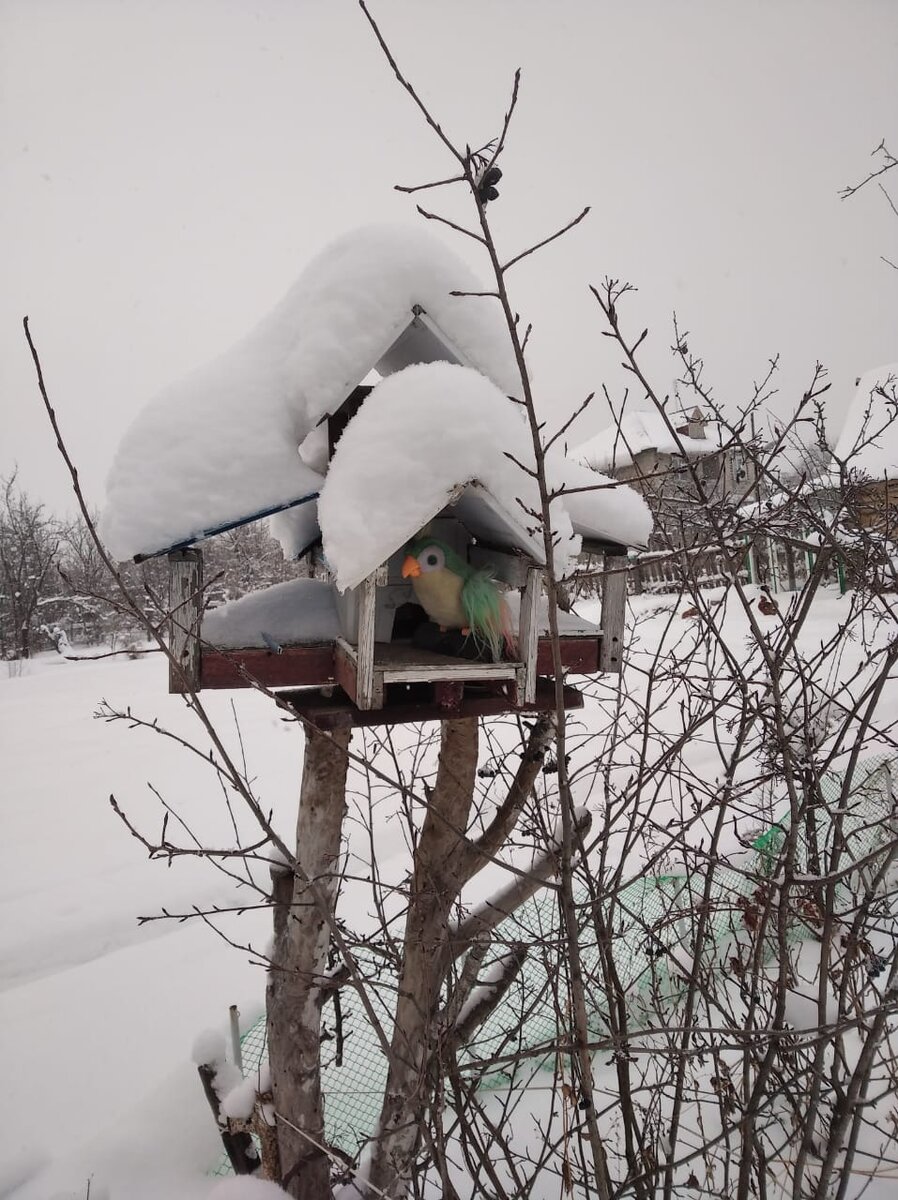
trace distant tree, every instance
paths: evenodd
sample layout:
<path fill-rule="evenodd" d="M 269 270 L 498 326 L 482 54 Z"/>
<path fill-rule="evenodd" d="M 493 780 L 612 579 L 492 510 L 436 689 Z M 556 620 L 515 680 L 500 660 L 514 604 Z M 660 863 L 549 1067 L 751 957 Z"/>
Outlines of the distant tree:
<path fill-rule="evenodd" d="M 878 162 L 859 183 L 847 186 L 841 190 L 839 194 L 842 199 L 849 199 L 862 189 L 875 181 L 878 188 L 884 197 L 892 212 L 898 217 L 898 208 L 892 196 L 882 181 L 883 176 L 898 167 L 898 159 L 890 152 L 883 139 L 870 155 Z M 882 260 L 893 269 L 898 270 L 898 263 L 881 254 Z"/>
<path fill-rule="evenodd" d="M 60 525 L 42 503 L 34 502 L 17 484 L 16 472 L 0 481 L 0 650 L 4 658 L 30 658 L 41 623 L 40 602 L 59 591 L 59 579 L 55 570 L 62 532 Z"/>
<path fill-rule="evenodd" d="M 267 523 L 253 523 L 226 532 L 208 540 L 203 546 L 207 581 L 206 601 L 213 604 L 239 598 L 249 592 L 284 581 L 296 575 L 296 565 L 285 560 L 280 545 L 269 533 Z"/>

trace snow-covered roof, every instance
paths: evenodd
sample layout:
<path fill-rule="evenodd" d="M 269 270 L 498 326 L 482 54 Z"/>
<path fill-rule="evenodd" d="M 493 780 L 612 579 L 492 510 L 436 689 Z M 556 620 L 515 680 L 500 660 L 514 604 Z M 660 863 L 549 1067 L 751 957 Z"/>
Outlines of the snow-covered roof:
<path fill-rule="evenodd" d="M 571 451 L 571 457 L 596 471 L 604 472 L 631 466 L 638 454 L 647 450 L 654 450 L 660 453 L 698 457 L 719 451 L 724 443 L 721 427 L 715 422 L 707 422 L 703 425 L 705 436 L 699 439 L 682 434 L 672 435 L 664 418 L 657 410 L 631 412 L 624 415 L 619 423 L 607 427 L 593 437 Z M 677 428 L 681 417 L 679 413 L 672 417 L 672 424 Z"/>
<path fill-rule="evenodd" d="M 296 449 L 325 415 L 336 410 L 356 385 L 375 367 L 386 374 L 429 352 L 419 343 L 432 335 L 428 328 L 406 331 L 419 308 L 462 360 L 477 368 L 506 394 L 519 390 L 519 377 L 499 305 L 483 297 L 451 295 L 452 291 L 475 292 L 484 288 L 468 267 L 431 234 L 416 227 L 373 226 L 342 236 L 312 261 L 274 311 L 230 351 L 162 392 L 143 409 L 122 440 L 109 474 L 101 532 L 111 552 L 120 559 L 159 551 L 232 521 L 240 520 L 319 491 L 323 477 L 301 461 Z M 314 520 L 314 511 L 305 506 L 279 524 L 296 532 Z"/>
<path fill-rule="evenodd" d="M 519 407 L 486 377 L 470 368 L 444 363 L 411 366 L 378 384 L 346 429 L 336 447 L 318 506 L 325 555 L 341 589 L 357 585 L 451 502 L 473 534 L 512 544 L 543 562 L 542 539 L 532 512 L 540 510 L 536 482 L 519 463 L 532 468 L 534 460 L 530 432 Z M 587 487 L 592 490 L 555 498 L 551 520 L 556 541 L 556 569 L 563 573 L 580 548 L 580 534 L 629 545 L 646 544 L 653 521 L 645 503 L 637 493 L 574 464 L 553 449 L 546 458 L 549 487 Z"/>
<path fill-rule="evenodd" d="M 874 478 L 898 477 L 898 362 L 867 371 L 860 379 L 835 448 L 835 459 L 847 462 L 849 469 Z"/>

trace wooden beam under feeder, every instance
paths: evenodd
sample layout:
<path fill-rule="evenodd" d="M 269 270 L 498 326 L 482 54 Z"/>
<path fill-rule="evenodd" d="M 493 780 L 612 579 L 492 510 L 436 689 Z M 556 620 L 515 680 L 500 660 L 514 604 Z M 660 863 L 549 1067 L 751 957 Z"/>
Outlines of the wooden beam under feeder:
<path fill-rule="evenodd" d="M 466 689 L 457 707 L 449 709 L 432 697 L 426 697 L 427 685 L 410 685 L 398 699 L 388 692 L 381 709 L 360 710 L 340 688 L 328 693 L 313 688 L 282 692 L 279 697 L 303 717 L 318 728 L 327 731 L 343 727 L 376 727 L 384 725 L 433 722 L 459 718 L 499 716 L 510 711 L 529 713 L 556 710 L 554 680 L 539 679 L 533 701 L 512 708 L 506 695 L 500 689 L 486 685 L 473 685 L 473 689 Z M 565 685 L 563 689 L 563 702 L 566 710 L 582 709 L 584 702 L 583 695 L 576 688 Z"/>

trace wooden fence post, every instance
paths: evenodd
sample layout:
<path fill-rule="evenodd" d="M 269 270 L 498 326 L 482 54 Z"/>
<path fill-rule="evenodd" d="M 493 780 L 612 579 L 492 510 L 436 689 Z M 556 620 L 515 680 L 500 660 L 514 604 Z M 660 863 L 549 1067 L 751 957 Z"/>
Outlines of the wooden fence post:
<path fill-rule="evenodd" d="M 604 560 L 604 567 L 600 624 L 602 636 L 600 645 L 599 668 L 604 673 L 619 673 L 621 668 L 627 592 L 628 558 L 623 555 L 607 555 Z"/>

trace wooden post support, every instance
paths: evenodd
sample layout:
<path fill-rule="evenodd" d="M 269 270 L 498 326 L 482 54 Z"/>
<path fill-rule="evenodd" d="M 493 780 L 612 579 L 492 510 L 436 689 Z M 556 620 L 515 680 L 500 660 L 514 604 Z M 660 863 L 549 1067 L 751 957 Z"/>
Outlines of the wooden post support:
<path fill-rule="evenodd" d="M 447 718 L 455 716 L 460 708 L 464 694 L 464 683 L 460 681 L 439 681 L 434 684 L 434 695 L 436 702 L 445 713 Z"/>
<path fill-rule="evenodd" d="M 200 632 L 202 615 L 203 570 L 202 551 L 195 547 L 171 552 L 168 556 L 170 569 L 169 606 L 169 647 L 180 670 L 170 663 L 169 688 L 170 693 L 183 693 L 193 688 L 199 691 L 201 662 Z"/>
<path fill-rule="evenodd" d="M 634 594 L 638 595 L 642 595 L 644 591 L 643 582 L 643 569 L 638 555 L 633 561 L 632 574 L 632 589 Z"/>
<path fill-rule="evenodd" d="M 521 592 L 519 627 L 519 656 L 524 665 L 523 695 L 518 692 L 517 703 L 533 703 L 536 693 L 537 667 L 537 656 L 539 637 L 539 607 L 542 590 L 542 569 L 538 567 L 530 567 L 527 571 L 525 584 Z"/>
<path fill-rule="evenodd" d="M 329 1160 L 324 1149 L 325 1135 L 320 1073 L 321 1008 L 326 986 L 331 931 L 327 916 L 333 914 L 341 875 L 341 830 L 346 807 L 346 782 L 350 729 L 340 729 L 329 735 L 307 728 L 296 838 L 298 873 L 285 869 L 272 871 L 274 938 L 267 988 L 267 1026 L 274 1108 L 285 1120 L 276 1127 L 282 1173 L 281 1185 L 295 1200 L 314 1200 L 329 1193 Z"/>
<path fill-rule="evenodd" d="M 625 555 L 607 555 L 604 560 L 601 618 L 600 626 L 602 634 L 599 667 L 603 673 L 619 673 L 621 668 L 627 592 L 628 560 Z"/>

